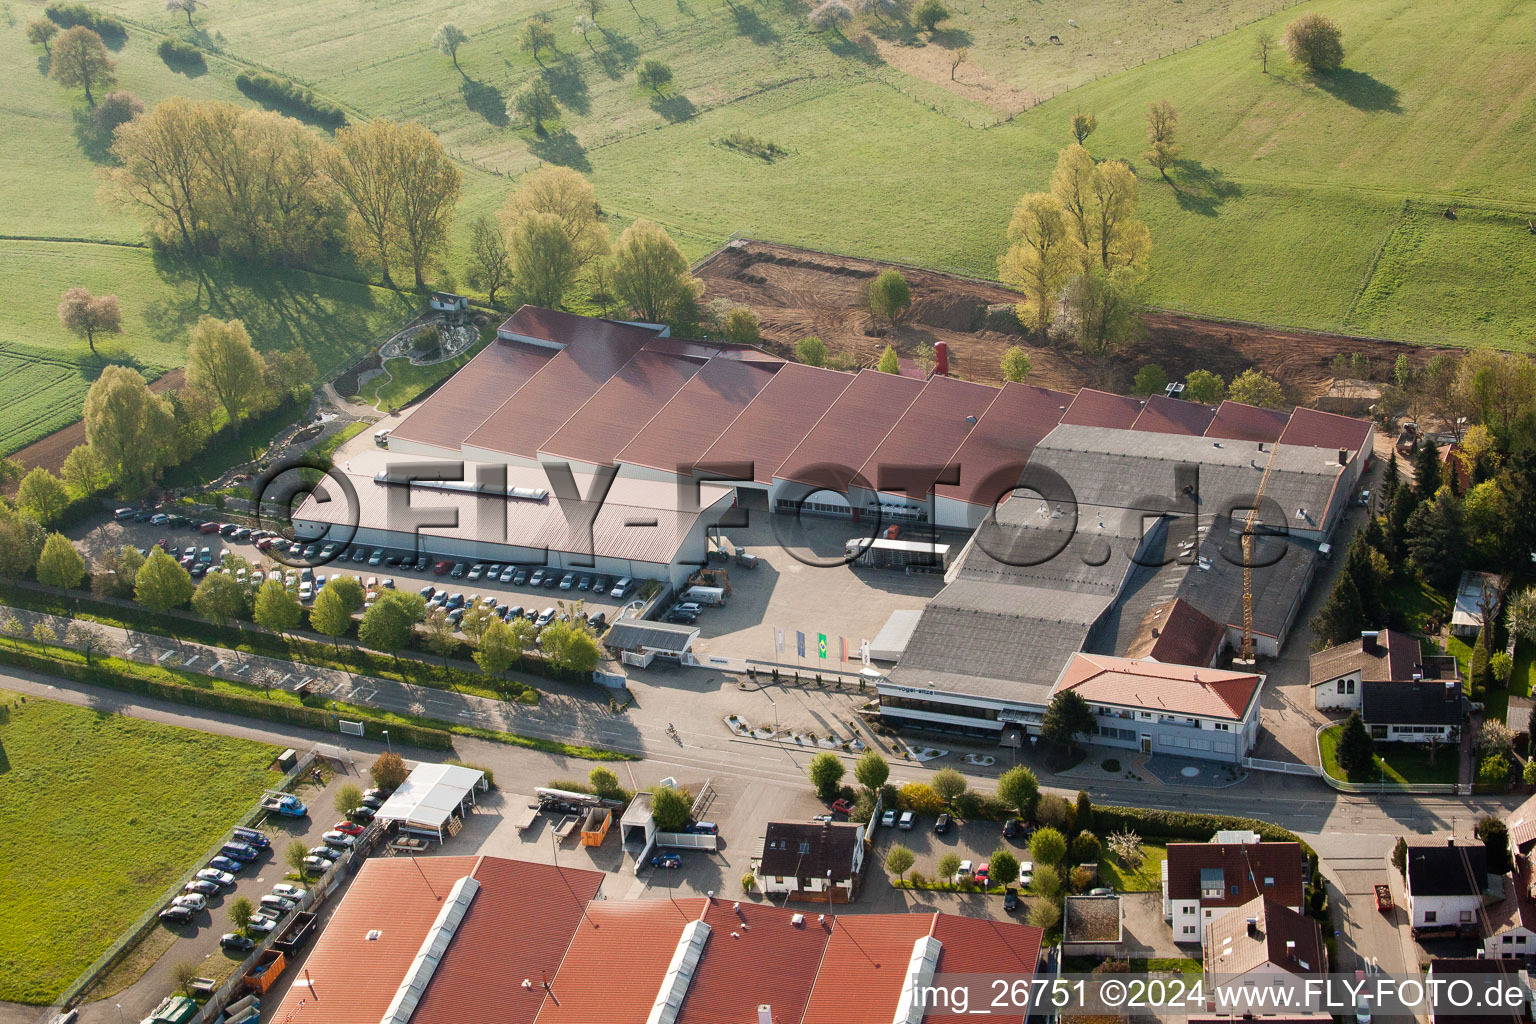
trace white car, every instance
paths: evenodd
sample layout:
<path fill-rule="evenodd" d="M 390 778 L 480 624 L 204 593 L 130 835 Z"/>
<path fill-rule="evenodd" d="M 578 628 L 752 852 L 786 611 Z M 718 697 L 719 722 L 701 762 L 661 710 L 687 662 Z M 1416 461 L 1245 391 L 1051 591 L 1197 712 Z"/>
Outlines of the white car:
<path fill-rule="evenodd" d="M 968 859 L 962 859 L 952 881 L 958 882 L 972 876 L 974 866 L 972 861 Z"/>
<path fill-rule="evenodd" d="M 314 595 L 313 583 L 306 581 L 300 584 L 298 594 L 300 601 L 305 602 L 311 601 Z"/>
<path fill-rule="evenodd" d="M 212 868 L 204 868 L 196 872 L 196 878 L 214 882 L 221 886 L 229 886 L 235 884 L 236 878 L 231 873 Z"/>
<path fill-rule="evenodd" d="M 280 883 L 273 886 L 272 890 L 272 894 L 286 898 L 295 899 L 300 899 L 305 895 L 307 890 L 303 887 L 287 883 Z"/>
<path fill-rule="evenodd" d="M 355 841 L 354 837 L 343 832 L 333 830 L 325 832 L 322 836 L 322 841 L 327 845 L 346 848 L 350 848 L 354 845 Z"/>
<path fill-rule="evenodd" d="M 913 828 L 914 820 L 914 814 L 910 811 L 903 811 L 900 816 L 898 826 L 899 828 L 909 830 Z"/>
<path fill-rule="evenodd" d="M 883 812 L 881 819 L 881 825 L 888 828 L 896 826 L 897 812 L 893 809 L 888 809 Z"/>
<path fill-rule="evenodd" d="M 1026 887 L 1032 884 L 1032 880 L 1033 866 L 1032 862 L 1025 861 L 1020 863 L 1018 878 L 1018 882 L 1021 887 Z"/>
<path fill-rule="evenodd" d="M 277 922 L 274 918 L 258 913 L 252 916 L 246 930 L 255 934 L 266 934 L 270 932 L 276 927 Z"/>
<path fill-rule="evenodd" d="M 207 906 L 207 899 L 204 895 L 196 893 L 188 893 L 174 898 L 171 905 L 182 907 L 195 912 L 199 912 L 205 910 Z"/>

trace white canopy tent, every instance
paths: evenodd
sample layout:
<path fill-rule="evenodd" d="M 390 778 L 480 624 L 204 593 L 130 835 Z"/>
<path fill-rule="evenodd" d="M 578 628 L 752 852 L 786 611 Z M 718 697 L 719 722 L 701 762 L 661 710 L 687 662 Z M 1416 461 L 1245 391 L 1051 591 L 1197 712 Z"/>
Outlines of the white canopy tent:
<path fill-rule="evenodd" d="M 447 822 L 475 804 L 475 792 L 488 790 L 488 786 L 483 771 L 458 765 L 422 762 L 417 764 L 405 781 L 385 802 L 375 816 L 375 820 L 384 823 L 398 823 L 401 828 L 420 833 L 434 834 L 442 842 Z"/>

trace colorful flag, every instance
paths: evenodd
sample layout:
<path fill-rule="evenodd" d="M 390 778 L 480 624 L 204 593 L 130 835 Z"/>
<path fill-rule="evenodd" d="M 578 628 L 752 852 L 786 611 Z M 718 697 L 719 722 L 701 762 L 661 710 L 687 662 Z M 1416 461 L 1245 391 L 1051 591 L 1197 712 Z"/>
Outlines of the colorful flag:
<path fill-rule="evenodd" d="M 796 631 L 797 643 L 797 655 L 800 659 L 805 657 L 805 635 L 803 631 Z"/>
<path fill-rule="evenodd" d="M 828 655 L 828 642 L 827 635 L 823 633 L 818 633 L 818 656 L 822 659 L 826 659 Z"/>

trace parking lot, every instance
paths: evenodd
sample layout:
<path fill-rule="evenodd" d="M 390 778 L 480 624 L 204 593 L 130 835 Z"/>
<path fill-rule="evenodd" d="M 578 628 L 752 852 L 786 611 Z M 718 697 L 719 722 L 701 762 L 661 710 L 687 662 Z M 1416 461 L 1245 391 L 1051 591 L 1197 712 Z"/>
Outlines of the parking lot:
<path fill-rule="evenodd" d="M 435 571 L 440 563 L 429 558 L 420 570 L 421 556 L 378 549 L 347 546 L 327 561 L 261 550 L 252 541 L 239 542 L 216 533 L 202 534 L 185 525 L 175 527 L 144 522 L 111 520 L 87 530 L 74 531 L 73 538 L 89 558 L 128 544 L 146 550 L 163 539 L 179 558 L 191 547 L 194 565 L 207 547 L 208 561 L 216 565 L 225 552 L 243 558 L 265 577 L 274 572 L 292 576 L 293 589 L 300 590 L 302 569 L 312 564 L 315 577 L 355 576 L 365 588 L 376 592 L 391 585 L 398 590 L 416 592 L 429 585 L 450 595 L 462 595 L 466 607 L 476 599 L 496 598 L 498 606 L 518 607 L 538 613 L 561 602 L 582 602 L 588 614 L 602 613 L 610 623 L 626 601 L 592 588 L 593 582 L 604 581 L 611 590 L 615 576 L 574 571 L 569 589 L 560 587 L 567 573 L 557 571 L 534 588 L 530 583 L 539 566 L 518 566 L 510 576 L 517 579 L 516 569 L 525 570 L 527 577 L 522 585 L 499 579 L 510 566 L 499 564 L 495 580 L 482 573 L 475 579 L 469 578 L 477 564 L 487 568 L 491 563 L 448 561 L 441 572 Z M 584 578 L 589 589 L 579 589 Z"/>
<path fill-rule="evenodd" d="M 839 668 L 839 662 L 839 638 L 847 638 L 850 658 L 857 660 L 860 641 L 873 639 L 894 610 L 921 610 L 943 586 L 942 574 L 907 574 L 899 570 L 855 567 L 840 563 L 844 540 L 860 535 L 856 525 L 843 520 L 772 516 L 765 510 L 752 509 L 748 526 L 721 530 L 730 544 L 758 557 L 758 567 L 750 569 L 731 563 L 725 565 L 732 591 L 722 607 L 704 609 L 697 623 L 702 631 L 694 647 L 698 653 L 794 665 L 797 661 L 795 632 L 807 634 L 805 668 Z M 827 660 L 818 659 L 816 634 L 827 634 L 829 645 Z M 775 633 L 784 630 L 785 651 L 775 651 Z"/>
<path fill-rule="evenodd" d="M 268 837 L 270 845 L 236 875 L 235 884 L 207 897 L 207 908 L 195 913 L 188 924 L 160 925 L 142 940 L 142 948 L 159 956 L 139 981 L 110 998 L 85 1003 L 82 1009 L 82 1024 L 98 1021 L 118 1024 L 118 1005 L 129 1020 L 146 1018 L 166 993 L 175 988 L 174 971 L 179 964 L 195 964 L 198 976 L 221 980 L 248 954 L 221 949 L 220 936 L 233 930 L 228 917 L 229 906 L 238 897 L 244 897 L 259 907 L 260 899 L 291 874 L 283 854 L 295 838 L 311 847 L 321 844 L 321 837 L 341 817 L 334 812 L 335 792 L 348 781 L 366 789 L 371 784 L 366 775 L 347 768 L 327 778 L 324 787 L 309 781 L 295 788 L 295 793 L 307 806 L 307 815 L 299 818 L 269 815 L 257 827 Z"/>

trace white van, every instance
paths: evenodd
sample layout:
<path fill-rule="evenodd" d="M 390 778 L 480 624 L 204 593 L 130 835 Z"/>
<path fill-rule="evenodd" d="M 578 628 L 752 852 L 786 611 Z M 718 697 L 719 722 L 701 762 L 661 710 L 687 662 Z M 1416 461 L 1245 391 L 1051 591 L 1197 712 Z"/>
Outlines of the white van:
<path fill-rule="evenodd" d="M 387 447 L 388 438 L 391 432 L 389 429 L 382 429 L 374 432 L 374 443 L 380 447 Z"/>

